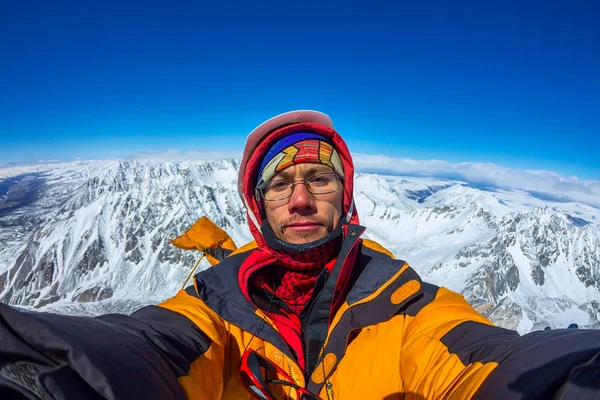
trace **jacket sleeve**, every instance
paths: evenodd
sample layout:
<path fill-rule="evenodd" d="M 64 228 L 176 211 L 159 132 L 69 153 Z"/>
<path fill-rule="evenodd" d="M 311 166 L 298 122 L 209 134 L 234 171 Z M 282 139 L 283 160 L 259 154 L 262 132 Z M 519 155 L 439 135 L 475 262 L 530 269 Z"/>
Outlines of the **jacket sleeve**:
<path fill-rule="evenodd" d="M 191 293 L 193 287 L 158 305 L 143 308 L 130 315 L 110 314 L 92 318 L 20 311 L 0 303 L 0 371 L 4 367 L 4 376 L 0 378 L 0 397 L 21 390 L 21 395 L 28 399 L 37 397 L 57 399 L 123 399 L 130 398 L 183 399 L 192 394 L 206 399 L 219 398 L 222 389 L 225 337 L 223 321 Z M 23 366 L 27 366 L 37 379 L 22 374 Z"/>
<path fill-rule="evenodd" d="M 600 397 L 600 379 L 595 379 L 593 385 L 588 384 L 584 389 L 579 382 L 590 382 L 590 370 L 599 375 L 597 367 L 600 363 L 594 358 L 600 351 L 600 331 L 567 329 L 552 331 L 536 332 L 521 336 L 517 332 L 495 326 L 471 307 L 460 294 L 429 285 L 429 300 L 412 306 L 406 313 L 406 325 L 402 348 L 400 369 L 405 391 L 413 394 L 415 399 L 430 398 L 461 399 L 469 398 L 498 400 L 567 398 L 560 393 L 569 393 L 570 398 L 582 398 L 584 392 L 591 392 Z"/>

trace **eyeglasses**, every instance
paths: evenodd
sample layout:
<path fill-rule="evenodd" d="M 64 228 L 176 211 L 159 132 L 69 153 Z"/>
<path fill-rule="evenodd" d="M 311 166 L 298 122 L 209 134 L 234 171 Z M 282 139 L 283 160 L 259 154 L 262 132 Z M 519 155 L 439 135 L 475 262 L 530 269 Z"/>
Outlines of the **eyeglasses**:
<path fill-rule="evenodd" d="M 284 200 L 292 196 L 295 185 L 302 182 L 311 194 L 326 194 L 334 192 L 338 190 L 340 185 L 340 177 L 335 173 L 325 173 L 323 174 L 317 174 L 305 179 L 301 180 L 274 179 L 259 186 L 257 189 L 262 197 L 266 201 L 275 201 Z"/>
<path fill-rule="evenodd" d="M 247 391 L 253 395 L 256 399 L 271 400 L 278 400 L 267 385 L 277 384 L 290 387 L 294 389 L 296 393 L 295 398 L 303 400 L 321 400 L 319 397 L 305 389 L 294 383 L 292 378 L 286 372 L 270 361 L 260 355 L 255 351 L 251 349 L 247 349 L 243 354 L 239 374 L 241 380 Z M 275 374 L 279 377 L 283 377 L 285 379 L 266 379 L 267 373 Z"/>

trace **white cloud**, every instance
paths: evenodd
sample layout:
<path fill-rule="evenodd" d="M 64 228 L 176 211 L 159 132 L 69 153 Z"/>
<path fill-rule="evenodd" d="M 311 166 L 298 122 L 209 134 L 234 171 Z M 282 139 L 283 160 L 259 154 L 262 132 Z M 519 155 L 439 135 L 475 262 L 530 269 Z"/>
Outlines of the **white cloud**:
<path fill-rule="evenodd" d="M 492 163 L 479 163 L 471 162 L 455 163 L 439 160 L 417 160 L 406 158 L 397 158 L 381 155 L 373 155 L 354 153 L 353 158 L 357 172 L 370 172 L 397 175 L 420 176 L 427 176 L 460 180 L 479 186 L 494 188 L 520 190 L 526 191 L 536 196 L 549 200 L 578 202 L 600 208 L 600 180 L 585 180 L 574 177 L 567 177 L 556 172 L 543 170 L 522 170 L 506 168 Z M 190 161 L 213 160 L 228 158 L 233 158 L 239 161 L 242 155 L 242 151 L 185 151 L 170 149 L 165 151 L 140 153 L 130 157 L 130 159 L 168 161 Z M 45 160 L 45 164 L 56 160 Z M 2 171 L 7 172 L 8 168 Z"/>
<path fill-rule="evenodd" d="M 535 170 L 524 170 L 510 169 L 490 163 L 453 163 L 437 160 L 422 161 L 405 158 L 394 158 L 382 155 L 353 154 L 354 161 L 356 170 L 360 172 L 373 172 L 400 175 L 432 176 L 442 178 L 459 179 L 475 184 L 500 188 L 523 190 L 538 196 L 559 201 L 573 201 L 600 207 L 600 180 L 582 180 L 576 177 L 567 177 L 553 171 Z"/>
<path fill-rule="evenodd" d="M 58 163 L 62 161 L 63 160 L 57 159 L 50 159 L 48 160 L 38 160 L 38 163 L 45 164 L 49 164 Z"/>
<path fill-rule="evenodd" d="M 139 153 L 131 157 L 131 159 L 144 160 L 171 161 L 189 161 L 212 160 L 216 160 L 228 158 L 233 158 L 237 159 L 241 158 L 241 151 L 184 151 L 173 149 L 169 149 L 169 150 L 157 152 L 147 152 Z"/>

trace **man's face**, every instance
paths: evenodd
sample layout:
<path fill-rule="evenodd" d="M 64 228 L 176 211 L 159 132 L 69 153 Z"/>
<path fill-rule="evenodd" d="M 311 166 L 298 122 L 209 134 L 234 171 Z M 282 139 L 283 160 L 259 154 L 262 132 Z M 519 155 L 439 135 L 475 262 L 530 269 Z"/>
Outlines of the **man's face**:
<path fill-rule="evenodd" d="M 302 182 L 297 182 L 294 187 L 292 195 L 288 199 L 273 201 L 263 201 L 268 222 L 277 236 L 288 243 L 299 244 L 311 242 L 320 239 L 336 228 L 339 223 L 342 213 L 343 186 L 341 181 L 336 192 L 324 194 L 311 194 Z M 271 181 L 283 179 L 294 181 L 308 179 L 318 174 L 329 174 L 334 173 L 332 169 L 322 164 L 304 163 L 290 166 L 273 177 Z"/>

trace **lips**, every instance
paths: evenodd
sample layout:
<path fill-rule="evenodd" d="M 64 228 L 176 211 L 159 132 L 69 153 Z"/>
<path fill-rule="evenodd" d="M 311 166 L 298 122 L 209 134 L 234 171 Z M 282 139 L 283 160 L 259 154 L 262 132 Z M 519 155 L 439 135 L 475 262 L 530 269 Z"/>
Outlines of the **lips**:
<path fill-rule="evenodd" d="M 309 221 L 305 222 L 295 222 L 288 225 L 284 228 L 290 229 L 296 231 L 300 231 L 313 230 L 318 228 L 322 226 L 320 223 Z"/>

